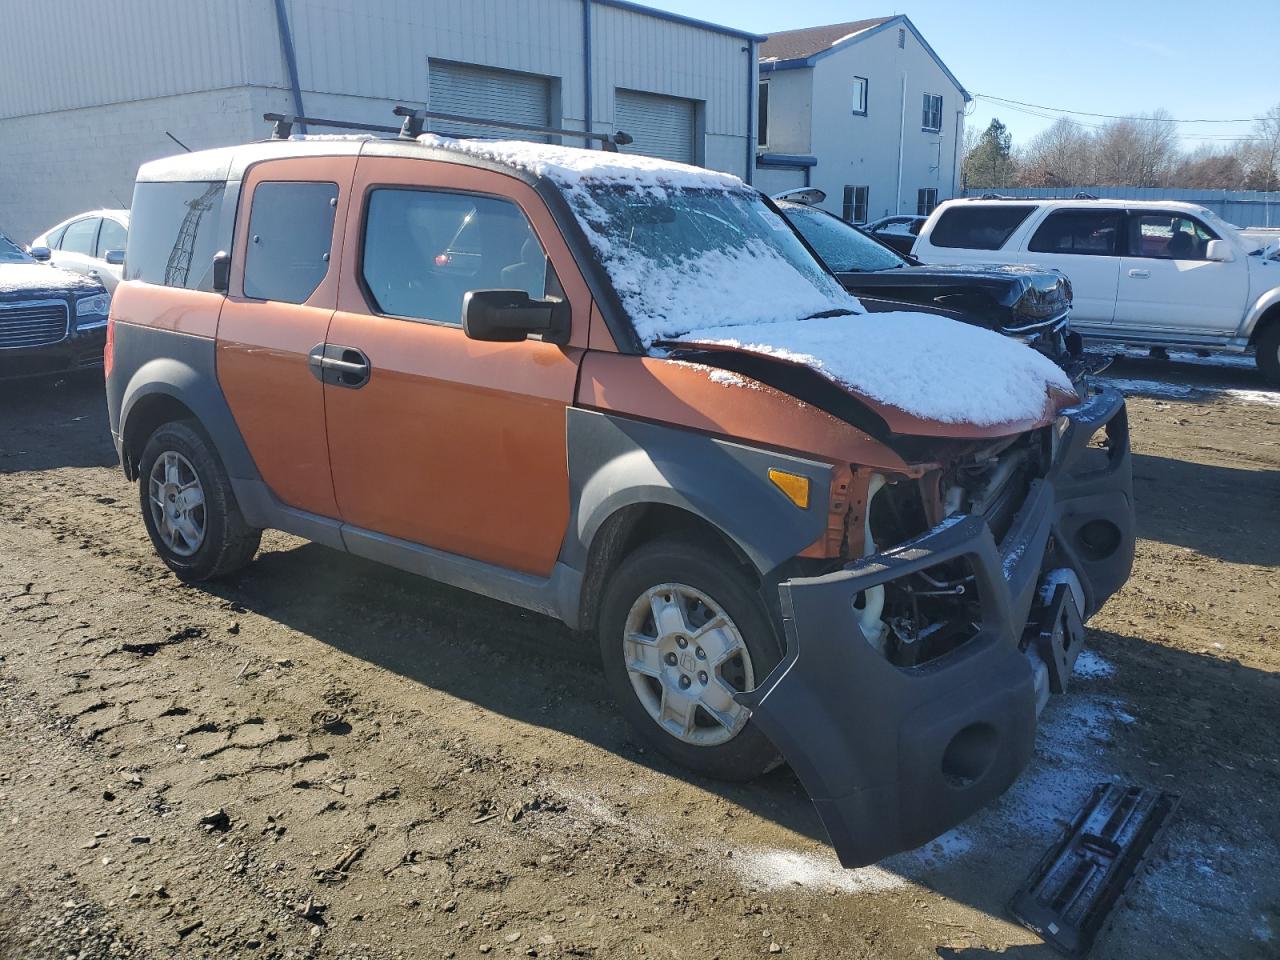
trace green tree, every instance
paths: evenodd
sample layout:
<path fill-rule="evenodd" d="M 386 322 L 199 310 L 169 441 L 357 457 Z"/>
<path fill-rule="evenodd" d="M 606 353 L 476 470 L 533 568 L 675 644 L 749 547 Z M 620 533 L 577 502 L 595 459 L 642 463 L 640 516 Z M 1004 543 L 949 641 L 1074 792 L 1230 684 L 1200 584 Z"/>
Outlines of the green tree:
<path fill-rule="evenodd" d="M 992 188 L 1008 186 L 1015 180 L 1016 166 L 1012 148 L 1013 144 L 1012 135 L 998 118 L 993 118 L 972 149 L 967 152 L 963 166 L 964 181 L 968 188 Z"/>

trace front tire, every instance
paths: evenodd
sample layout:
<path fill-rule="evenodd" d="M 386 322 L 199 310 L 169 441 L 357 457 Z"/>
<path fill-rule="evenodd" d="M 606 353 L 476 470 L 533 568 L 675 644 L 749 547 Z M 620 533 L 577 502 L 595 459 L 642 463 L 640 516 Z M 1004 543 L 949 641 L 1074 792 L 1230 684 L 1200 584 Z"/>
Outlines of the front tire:
<path fill-rule="evenodd" d="M 605 674 L 619 709 L 638 734 L 659 753 L 700 774 L 728 781 L 750 780 L 777 766 L 781 759 L 772 744 L 753 724 L 731 695 L 755 688 L 780 660 L 780 646 L 768 613 L 752 581 L 741 570 L 706 549 L 683 540 L 665 539 L 641 547 L 622 561 L 604 590 L 597 629 Z"/>
<path fill-rule="evenodd" d="M 1271 384 L 1280 384 L 1280 319 L 1276 319 L 1265 328 L 1257 340 L 1255 361 L 1263 375 Z"/>
<path fill-rule="evenodd" d="M 139 493 L 144 522 L 154 548 L 166 565 L 184 582 L 197 582 L 224 576 L 250 563 L 258 548 L 262 531 L 247 525 L 235 499 L 228 476 L 207 435 L 195 420 L 167 422 L 156 430 L 145 445 L 139 465 Z"/>

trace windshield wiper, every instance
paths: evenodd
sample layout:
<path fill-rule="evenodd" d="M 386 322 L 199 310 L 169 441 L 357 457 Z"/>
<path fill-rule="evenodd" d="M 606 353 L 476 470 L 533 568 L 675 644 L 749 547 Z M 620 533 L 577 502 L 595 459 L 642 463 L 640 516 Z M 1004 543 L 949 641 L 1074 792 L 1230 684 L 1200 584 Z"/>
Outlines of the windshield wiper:
<path fill-rule="evenodd" d="M 818 312 L 799 319 L 803 321 L 806 320 L 830 318 L 847 315 L 858 315 L 856 311 L 843 308 L 836 308 Z"/>

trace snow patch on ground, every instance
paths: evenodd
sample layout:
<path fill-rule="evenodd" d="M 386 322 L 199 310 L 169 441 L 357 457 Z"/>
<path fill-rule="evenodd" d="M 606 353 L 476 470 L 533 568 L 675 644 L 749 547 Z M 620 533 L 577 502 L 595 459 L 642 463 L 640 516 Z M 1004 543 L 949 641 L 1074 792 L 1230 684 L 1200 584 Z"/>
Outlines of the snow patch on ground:
<path fill-rule="evenodd" d="M 694 330 L 678 338 L 682 341 L 748 350 L 811 367 L 829 379 L 873 399 L 920 417 L 950 423 L 966 422 L 984 425 L 1039 419 L 1045 412 L 1048 388 L 1074 392 L 1063 371 L 1044 356 L 1005 336 L 935 315 L 897 312 L 817 318 L 799 322 L 742 324 Z"/>
<path fill-rule="evenodd" d="M 1181 400 L 1193 400 L 1205 395 L 1222 397 L 1242 403 L 1280 407 L 1280 391 L 1252 390 L 1205 385 L 1190 386 L 1151 380 L 1109 377 L 1104 374 L 1103 378 L 1126 395 L 1135 394 Z"/>
<path fill-rule="evenodd" d="M 727 861 L 741 880 L 753 889 L 766 890 L 800 889 L 810 891 L 861 894 L 883 893 L 899 889 L 969 852 L 974 844 L 969 832 L 957 829 L 942 835 L 919 849 L 888 858 L 880 864 L 850 870 L 842 868 L 833 853 L 809 853 L 779 849 L 761 849 L 741 851 Z"/>
<path fill-rule="evenodd" d="M 1085 649 L 1079 654 L 1074 667 L 1074 675 L 1084 679 L 1107 679 L 1113 677 L 1116 671 L 1114 665 L 1093 650 Z"/>

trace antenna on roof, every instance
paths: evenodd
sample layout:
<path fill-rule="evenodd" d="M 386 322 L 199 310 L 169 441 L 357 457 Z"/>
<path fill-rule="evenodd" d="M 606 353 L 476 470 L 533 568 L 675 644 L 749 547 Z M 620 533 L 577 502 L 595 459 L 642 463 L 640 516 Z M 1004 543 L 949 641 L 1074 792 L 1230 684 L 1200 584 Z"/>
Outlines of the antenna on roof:
<path fill-rule="evenodd" d="M 170 132 L 166 130 L 164 132 L 166 136 L 179 146 L 186 152 L 192 152 L 191 149 Z"/>

